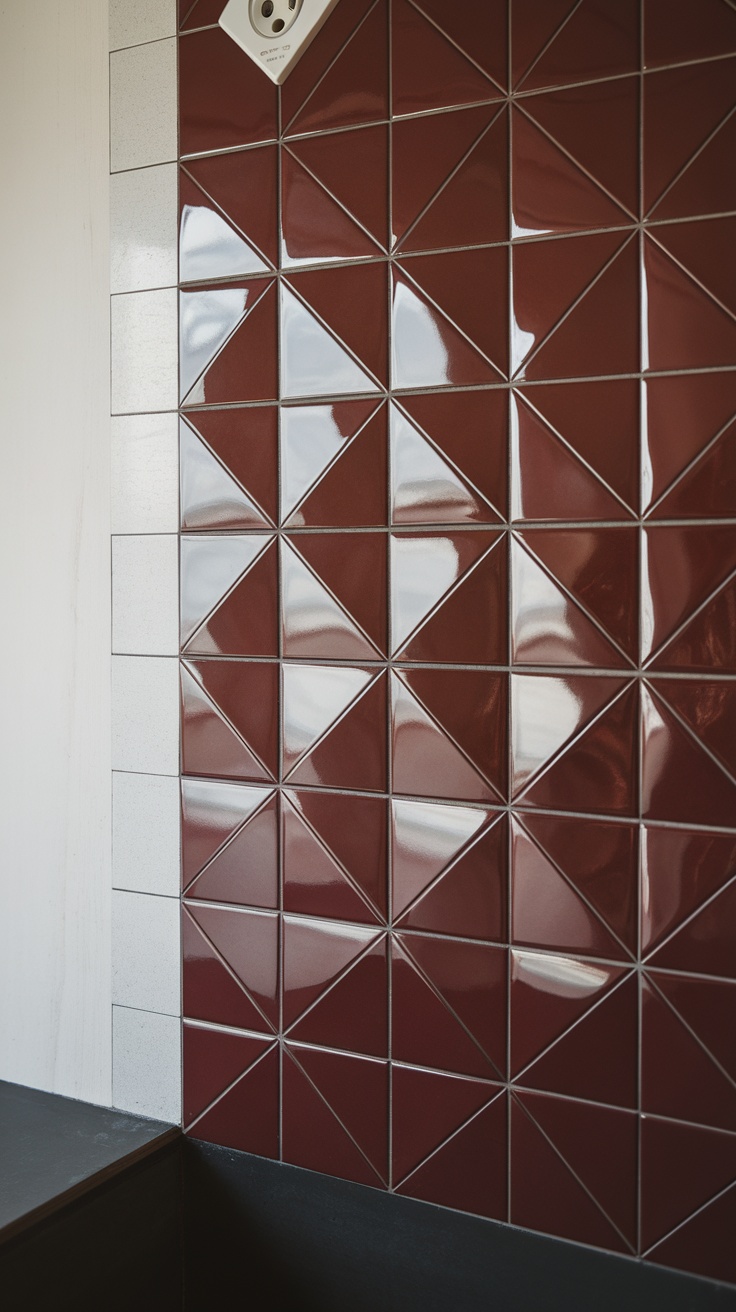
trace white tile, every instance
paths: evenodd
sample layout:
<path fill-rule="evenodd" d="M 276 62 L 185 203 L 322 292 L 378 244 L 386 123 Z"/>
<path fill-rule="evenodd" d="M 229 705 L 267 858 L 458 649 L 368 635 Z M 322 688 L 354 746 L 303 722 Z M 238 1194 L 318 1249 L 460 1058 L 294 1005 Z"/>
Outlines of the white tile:
<path fill-rule="evenodd" d="M 178 405 L 178 355 L 177 294 L 175 288 L 116 295 L 111 298 L 111 331 L 112 411 L 113 415 L 175 410 Z"/>
<path fill-rule="evenodd" d="M 176 413 L 120 416 L 113 419 L 111 426 L 112 458 L 111 516 L 113 533 L 176 533 L 179 526 L 178 418 Z"/>
<path fill-rule="evenodd" d="M 112 651 L 116 654 L 165 656 L 178 654 L 179 641 L 178 562 L 178 537 L 174 534 L 165 535 L 121 536 L 112 538 Z"/>
<path fill-rule="evenodd" d="M 110 184 L 111 258 L 111 292 L 116 293 L 174 286 L 177 282 L 178 180 L 176 164 L 164 164 L 111 175 Z"/>
<path fill-rule="evenodd" d="M 161 897 L 143 893 L 115 890 L 112 895 L 112 955 L 113 975 L 112 1004 L 180 1016 L 180 939 L 179 924 L 180 908 L 178 898 Z"/>
<path fill-rule="evenodd" d="M 174 161 L 177 156 L 177 72 L 176 39 L 172 38 L 117 51 L 110 56 L 110 126 L 111 172 Z"/>
<path fill-rule="evenodd" d="M 178 779 L 172 777 L 114 772 L 113 776 L 112 801 L 113 821 L 112 858 L 113 888 L 177 898 L 180 890 L 180 796 Z"/>
<path fill-rule="evenodd" d="M 110 51 L 140 43 L 152 41 L 171 36 L 176 34 L 176 0 L 109 0 L 109 27 Z"/>
<path fill-rule="evenodd" d="M 177 658 L 167 657 L 112 656 L 112 768 L 119 771 L 179 776 L 179 676 Z"/>
<path fill-rule="evenodd" d="M 116 1108 L 176 1124 L 181 1123 L 181 1054 L 180 1021 L 175 1017 L 113 1006 L 113 1103 Z"/>

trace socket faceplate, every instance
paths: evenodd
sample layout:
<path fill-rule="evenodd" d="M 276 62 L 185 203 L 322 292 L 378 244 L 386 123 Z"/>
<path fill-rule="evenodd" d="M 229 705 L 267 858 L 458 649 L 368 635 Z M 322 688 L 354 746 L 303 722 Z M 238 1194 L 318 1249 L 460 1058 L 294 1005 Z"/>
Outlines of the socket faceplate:
<path fill-rule="evenodd" d="M 229 0 L 219 20 L 220 26 L 276 84 L 281 84 L 318 32 L 339 0 L 297 0 L 296 14 L 291 8 L 288 0 Z"/>

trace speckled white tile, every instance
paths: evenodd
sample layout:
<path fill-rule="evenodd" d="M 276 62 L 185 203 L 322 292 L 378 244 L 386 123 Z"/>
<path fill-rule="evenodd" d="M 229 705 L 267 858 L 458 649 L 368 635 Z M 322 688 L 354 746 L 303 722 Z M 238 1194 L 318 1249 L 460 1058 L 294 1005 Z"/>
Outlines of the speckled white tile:
<path fill-rule="evenodd" d="M 172 777 L 114 772 L 112 794 L 113 827 L 112 862 L 114 888 L 177 898 L 180 888 L 180 793 L 178 780 Z"/>
<path fill-rule="evenodd" d="M 179 524 L 178 417 L 174 412 L 149 415 L 133 415 L 116 417 L 112 421 L 111 437 L 112 445 L 111 504 L 112 533 L 117 534 L 176 533 Z"/>
<path fill-rule="evenodd" d="M 181 1055 L 180 1022 L 177 1017 L 113 1006 L 113 1104 L 116 1108 L 176 1124 L 181 1123 Z"/>
<path fill-rule="evenodd" d="M 109 29 L 110 51 L 175 35 L 176 31 L 176 0 L 109 0 Z"/>
<path fill-rule="evenodd" d="M 113 293 L 153 289 L 175 285 L 177 281 L 177 227 L 178 193 L 177 170 L 175 163 L 139 169 L 111 175 L 110 183 L 111 257 L 111 289 Z"/>
<path fill-rule="evenodd" d="M 179 654 L 178 539 L 175 534 L 165 535 L 119 536 L 112 539 L 112 652 L 118 654 L 165 656 Z"/>
<path fill-rule="evenodd" d="M 114 891 L 112 897 L 112 920 L 113 1004 L 180 1016 L 180 911 L 178 899 L 126 891 Z"/>
<path fill-rule="evenodd" d="M 174 410 L 178 404 L 178 349 L 177 294 L 175 288 L 118 295 L 111 297 L 111 333 L 112 411 L 113 415 Z"/>
<path fill-rule="evenodd" d="M 171 38 L 116 51 L 110 55 L 110 154 L 112 172 L 172 161 L 177 157 L 177 66 L 176 38 Z"/>
<path fill-rule="evenodd" d="M 179 682 L 178 659 L 171 657 L 119 656 L 112 657 L 112 768 L 120 771 L 179 776 Z"/>

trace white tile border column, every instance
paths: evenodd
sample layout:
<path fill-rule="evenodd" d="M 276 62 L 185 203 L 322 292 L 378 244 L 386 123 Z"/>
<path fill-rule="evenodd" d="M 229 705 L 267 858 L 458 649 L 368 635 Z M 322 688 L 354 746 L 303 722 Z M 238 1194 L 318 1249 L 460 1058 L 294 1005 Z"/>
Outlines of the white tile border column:
<path fill-rule="evenodd" d="M 112 986 L 113 1104 L 122 1109 L 179 1123 L 181 1118 L 179 889 L 180 885 L 180 829 L 178 644 L 178 405 L 177 233 L 178 221 L 176 0 L 110 0 L 110 97 L 112 521 L 112 758 L 113 982 Z"/>

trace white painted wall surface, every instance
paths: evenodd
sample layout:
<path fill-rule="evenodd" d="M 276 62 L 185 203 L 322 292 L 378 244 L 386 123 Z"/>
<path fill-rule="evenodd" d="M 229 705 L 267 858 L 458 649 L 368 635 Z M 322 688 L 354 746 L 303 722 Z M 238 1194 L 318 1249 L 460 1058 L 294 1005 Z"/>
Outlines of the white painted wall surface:
<path fill-rule="evenodd" d="M 105 0 L 0 0 L 0 484 L 3 490 L 0 529 L 0 877 L 0 1077 L 103 1104 L 111 1102 L 110 633 L 109 471 L 108 18 Z"/>

